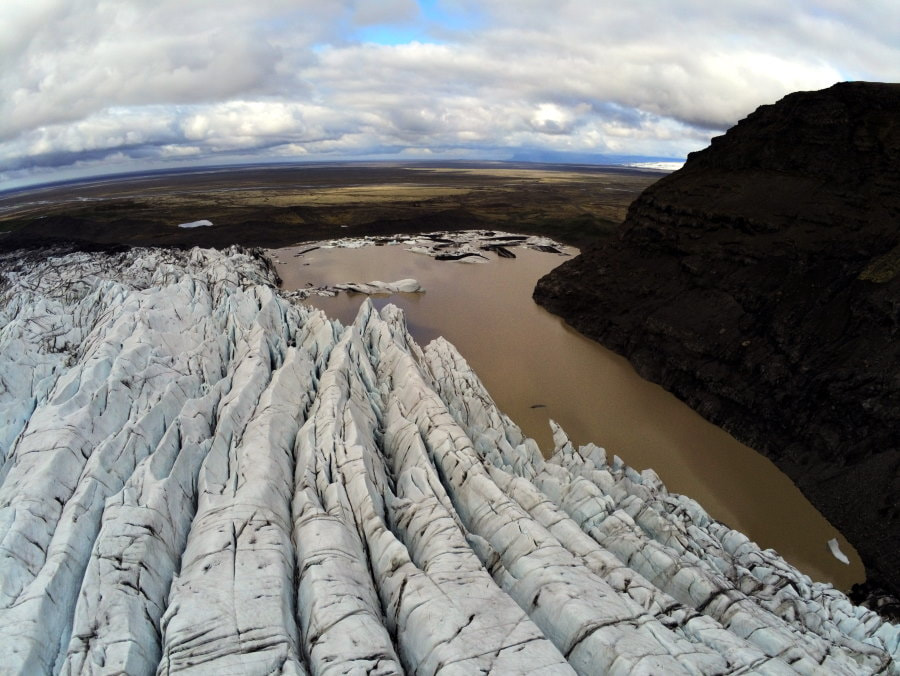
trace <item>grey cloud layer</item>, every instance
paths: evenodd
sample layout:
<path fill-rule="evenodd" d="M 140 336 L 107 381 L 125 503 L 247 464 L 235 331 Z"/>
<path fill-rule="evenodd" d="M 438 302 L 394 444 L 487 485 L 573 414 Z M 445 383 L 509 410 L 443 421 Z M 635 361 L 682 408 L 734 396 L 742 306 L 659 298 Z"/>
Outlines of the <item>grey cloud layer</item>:
<path fill-rule="evenodd" d="M 429 26 L 413 0 L 346 0 L 324 3 L 313 0 L 196 1 L 168 0 L 11 0 L 0 7 L 0 179 L 21 177 L 36 167 L 99 161 L 129 163 L 132 159 L 199 162 L 222 157 L 347 157 L 387 153 L 493 152 L 524 147 L 561 151 L 683 156 L 760 105 L 794 90 L 825 87 L 841 79 L 897 80 L 900 72 L 900 5 L 891 1 L 860 4 L 833 0 L 815 2 L 754 0 L 730 3 L 573 0 L 551 3 L 528 0 L 443 0 L 440 10 L 467 19 L 468 30 L 440 30 L 441 43 L 426 39 L 398 45 L 360 44 L 353 31 L 372 25 Z"/>

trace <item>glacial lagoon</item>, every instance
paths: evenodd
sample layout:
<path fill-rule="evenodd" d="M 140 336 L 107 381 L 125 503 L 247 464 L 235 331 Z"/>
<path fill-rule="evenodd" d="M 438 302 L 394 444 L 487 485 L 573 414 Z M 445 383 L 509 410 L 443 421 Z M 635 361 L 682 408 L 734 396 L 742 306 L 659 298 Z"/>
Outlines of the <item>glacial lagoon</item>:
<path fill-rule="evenodd" d="M 828 581 L 843 590 L 864 579 L 864 570 L 856 552 L 777 467 L 768 460 L 707 421 L 663 389 L 640 378 L 626 360 L 587 339 L 535 303 L 530 296 L 537 280 L 577 251 L 567 247 L 561 255 L 515 246 L 515 260 L 484 251 L 482 262 L 442 261 L 411 251 L 402 244 L 380 246 L 315 248 L 308 244 L 269 251 L 286 290 L 351 282 L 392 281 L 414 277 L 426 291 L 372 297 L 378 309 L 390 302 L 404 310 L 411 334 L 422 346 L 441 335 L 454 344 L 482 379 L 500 409 L 537 442 L 546 456 L 554 449 L 548 420 L 557 421 L 576 445 L 593 442 L 620 456 L 630 467 L 654 469 L 671 490 L 693 497 L 715 518 L 747 534 L 763 547 L 771 547 L 815 580 Z M 334 297 L 312 297 L 305 301 L 345 324 L 351 323 L 366 295 L 341 293 Z M 826 545 L 834 537 L 851 562 L 847 566 L 833 557 Z"/>

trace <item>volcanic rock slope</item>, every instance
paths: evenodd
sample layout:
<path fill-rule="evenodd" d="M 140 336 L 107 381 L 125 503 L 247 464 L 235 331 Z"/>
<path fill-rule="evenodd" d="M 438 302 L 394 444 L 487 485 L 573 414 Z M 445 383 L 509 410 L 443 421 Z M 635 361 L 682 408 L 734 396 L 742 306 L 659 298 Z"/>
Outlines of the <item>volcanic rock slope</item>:
<path fill-rule="evenodd" d="M 774 105 L 763 106 L 702 151 L 690 155 L 685 167 L 648 188 L 632 205 L 616 241 L 600 246 L 557 268 L 538 283 L 534 298 L 584 333 L 628 357 L 643 375 L 665 386 L 711 420 L 773 459 L 860 552 L 870 583 L 900 595 L 900 84 L 844 83 L 822 91 L 793 93 Z"/>
<path fill-rule="evenodd" d="M 258 252 L 195 250 L 184 252 L 134 249 L 126 253 L 16 253 L 0 257 L 0 417 L 0 671 L 5 674 L 474 674 L 899 673 L 900 631 L 829 586 L 811 581 L 777 556 L 711 518 L 688 497 L 670 494 L 650 469 L 639 473 L 594 445 L 575 448 L 555 426 L 555 455 L 549 461 L 495 405 L 463 358 L 441 338 L 422 349 L 410 338 L 399 310 L 363 304 L 353 325 L 345 327 L 275 291 L 274 273 Z"/>

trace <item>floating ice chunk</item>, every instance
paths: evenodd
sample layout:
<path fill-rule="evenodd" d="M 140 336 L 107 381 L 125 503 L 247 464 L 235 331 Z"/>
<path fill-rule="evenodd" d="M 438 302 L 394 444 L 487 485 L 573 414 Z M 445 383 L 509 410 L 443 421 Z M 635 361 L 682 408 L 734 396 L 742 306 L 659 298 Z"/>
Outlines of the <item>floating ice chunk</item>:
<path fill-rule="evenodd" d="M 206 219 L 202 219 L 196 221 L 179 224 L 177 227 L 187 229 L 192 228 L 213 226 L 212 222 Z"/>
<path fill-rule="evenodd" d="M 350 248 L 354 249 L 372 245 L 375 241 L 365 238 L 340 238 L 318 243 L 321 248 Z"/>
<path fill-rule="evenodd" d="M 826 543 L 830 551 L 835 558 L 845 564 L 849 566 L 850 562 L 848 558 L 841 550 L 839 544 L 836 538 L 832 538 Z"/>
<path fill-rule="evenodd" d="M 334 285 L 333 289 L 370 295 L 400 293 L 420 293 L 425 291 L 416 279 L 407 278 L 393 282 L 372 281 L 367 283 L 345 283 Z"/>
<path fill-rule="evenodd" d="M 358 238 L 348 237 L 326 240 L 314 243 L 314 248 L 360 248 L 368 246 L 397 245 L 403 246 L 409 252 L 428 256 L 438 260 L 465 263 L 486 263 L 492 259 L 485 253 L 491 252 L 502 257 L 516 257 L 509 249 L 519 246 L 524 246 L 533 250 L 560 255 L 571 255 L 574 250 L 547 237 L 521 235 L 499 231 L 468 230 L 451 232 L 441 231 L 421 234 L 417 236 L 395 235 L 390 237 L 376 236 Z"/>
<path fill-rule="evenodd" d="M 417 280 L 409 278 L 391 282 L 373 281 L 366 283 L 344 283 L 333 285 L 310 287 L 286 293 L 287 297 L 303 300 L 311 296 L 320 296 L 331 297 L 336 296 L 339 291 L 369 295 L 390 295 L 396 293 L 424 293 L 424 289 Z"/>

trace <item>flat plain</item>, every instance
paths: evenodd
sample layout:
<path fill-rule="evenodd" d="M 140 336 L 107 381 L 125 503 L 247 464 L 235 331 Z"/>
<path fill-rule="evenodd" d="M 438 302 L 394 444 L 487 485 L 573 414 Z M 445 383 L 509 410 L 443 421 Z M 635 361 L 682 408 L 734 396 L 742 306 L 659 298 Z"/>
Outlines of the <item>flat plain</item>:
<path fill-rule="evenodd" d="M 114 177 L 0 194 L 0 230 L 5 247 L 36 244 L 49 240 L 76 240 L 106 245 L 179 246 L 223 246 L 232 245 L 275 247 L 325 238 L 481 228 L 547 235 L 578 247 L 609 236 L 624 217 L 628 206 L 641 191 L 664 174 L 658 172 L 618 167 L 489 163 L 460 165 L 307 165 L 238 167 Z M 213 227 L 179 228 L 179 224 L 209 219 Z"/>

